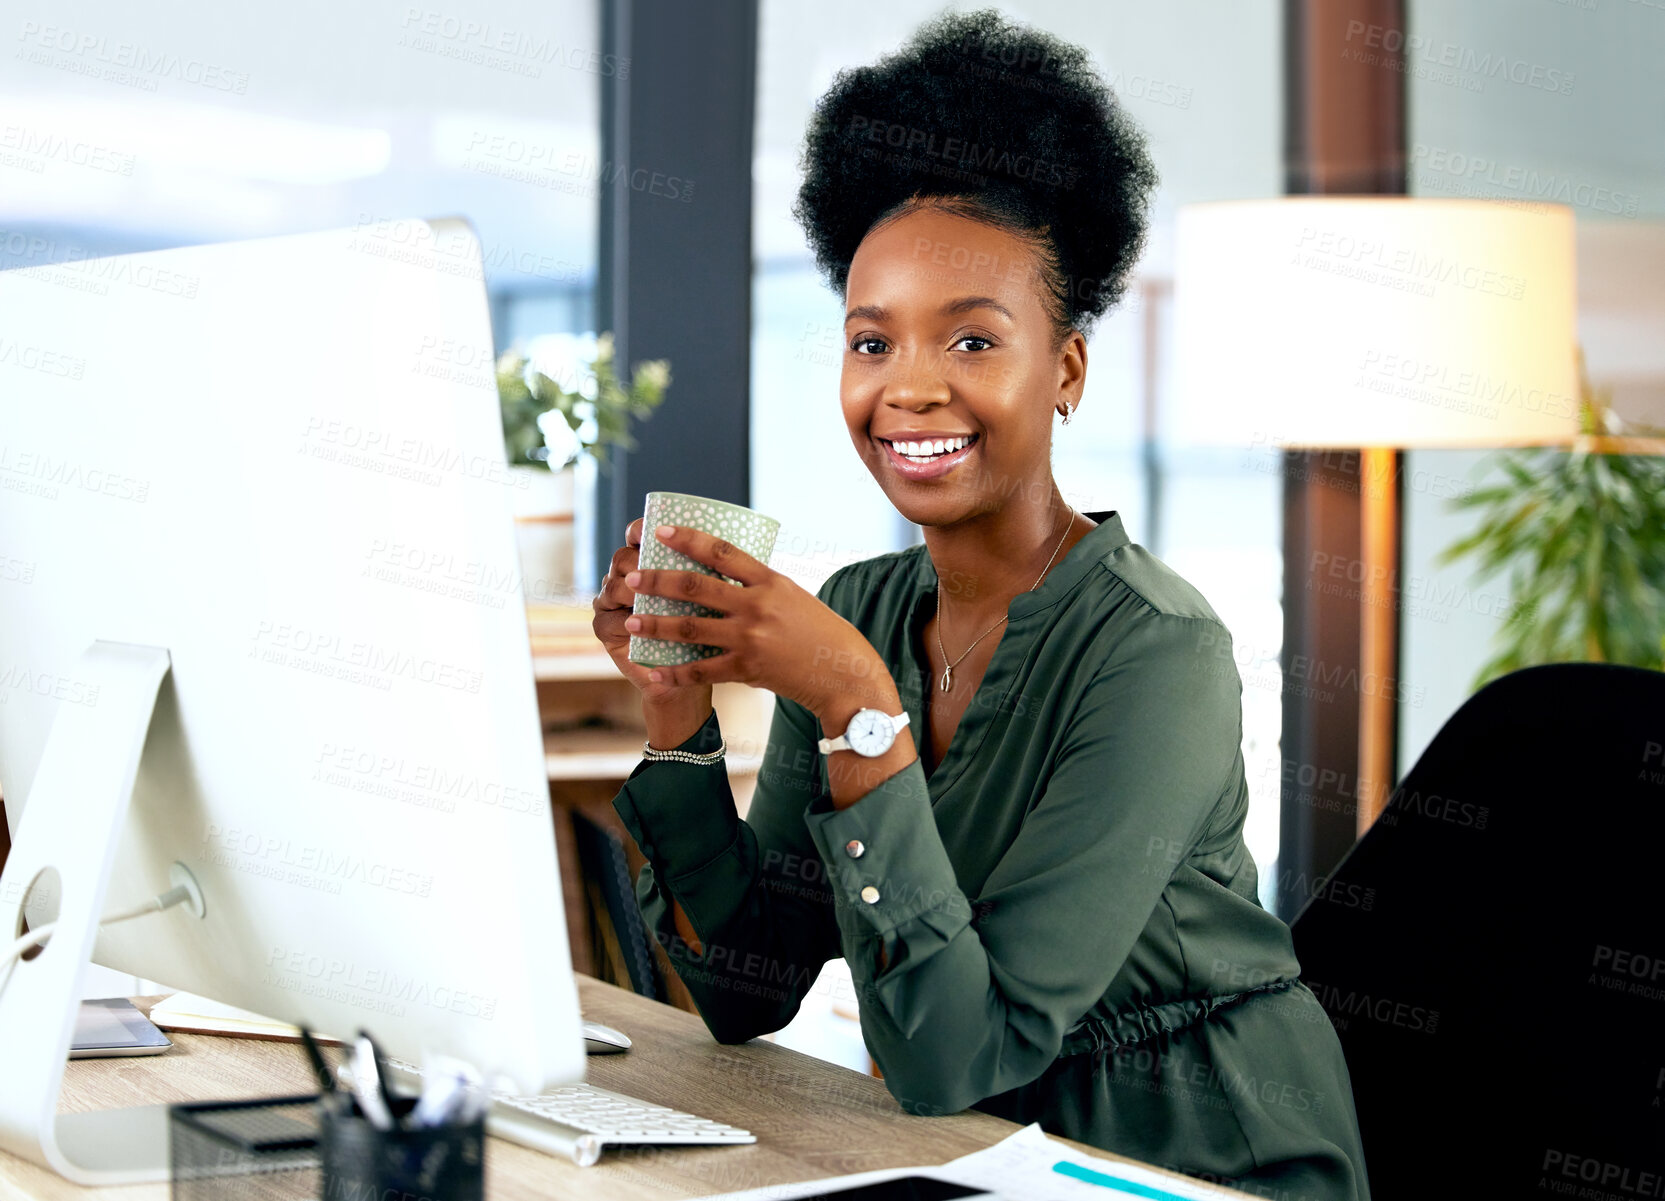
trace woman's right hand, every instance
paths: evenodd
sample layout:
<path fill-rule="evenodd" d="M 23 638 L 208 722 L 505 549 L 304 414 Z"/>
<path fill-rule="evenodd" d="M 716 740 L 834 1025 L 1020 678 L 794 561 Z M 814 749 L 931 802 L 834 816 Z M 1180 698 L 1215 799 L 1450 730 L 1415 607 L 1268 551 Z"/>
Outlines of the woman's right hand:
<path fill-rule="evenodd" d="M 678 686 L 650 681 L 649 669 L 628 659 L 630 635 L 623 623 L 632 614 L 636 593 L 625 583 L 624 576 L 637 569 L 644 522 L 639 517 L 626 528 L 626 544 L 614 552 L 609 570 L 592 605 L 595 612 L 592 628 L 622 675 L 641 692 L 651 742 L 663 750 L 681 743 L 698 730 L 711 710 L 709 685 Z M 660 740 L 682 731 L 682 736 L 667 744 Z"/>

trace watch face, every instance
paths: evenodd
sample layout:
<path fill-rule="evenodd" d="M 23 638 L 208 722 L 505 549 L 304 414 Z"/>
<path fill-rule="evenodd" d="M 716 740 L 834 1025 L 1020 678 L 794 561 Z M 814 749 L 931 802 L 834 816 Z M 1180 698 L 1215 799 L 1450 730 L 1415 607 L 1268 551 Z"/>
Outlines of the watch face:
<path fill-rule="evenodd" d="M 877 757 L 889 749 L 895 738 L 895 724 L 890 716 L 878 710 L 864 709 L 858 711 L 852 719 L 845 736 L 852 750 L 866 757 Z"/>

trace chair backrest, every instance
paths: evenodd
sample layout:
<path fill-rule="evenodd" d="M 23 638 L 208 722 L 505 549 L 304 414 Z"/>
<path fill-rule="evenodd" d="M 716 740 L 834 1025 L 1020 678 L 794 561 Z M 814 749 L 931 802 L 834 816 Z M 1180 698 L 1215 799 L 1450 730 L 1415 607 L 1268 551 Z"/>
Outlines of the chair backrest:
<path fill-rule="evenodd" d="M 579 809 L 572 810 L 573 827 L 583 875 L 598 895 L 599 905 L 592 905 L 601 956 L 597 976 L 653 1000 L 666 1001 L 666 991 L 655 955 L 655 944 L 636 901 L 631 872 L 621 836 L 613 829 L 596 822 Z"/>
<path fill-rule="evenodd" d="M 1451 718 L 1400 785 L 1380 819 L 1297 916 L 1292 928 L 1303 975 L 1331 1016 L 1346 1051 L 1374 1196 L 1380 1200 L 1423 1195 L 1665 1197 L 1665 673 L 1609 665 L 1567 664 L 1523 669 L 1484 687 Z"/>

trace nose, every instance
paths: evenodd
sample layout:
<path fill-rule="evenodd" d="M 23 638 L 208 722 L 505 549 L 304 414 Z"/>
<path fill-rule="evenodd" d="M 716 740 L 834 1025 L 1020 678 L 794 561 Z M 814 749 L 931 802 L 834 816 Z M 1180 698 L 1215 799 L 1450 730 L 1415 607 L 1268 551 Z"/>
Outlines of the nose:
<path fill-rule="evenodd" d="M 919 355 L 911 355 L 895 363 L 884 386 L 883 399 L 886 404 L 894 407 L 917 411 L 948 403 L 952 396 L 943 369 L 945 365 L 939 360 L 931 360 Z"/>

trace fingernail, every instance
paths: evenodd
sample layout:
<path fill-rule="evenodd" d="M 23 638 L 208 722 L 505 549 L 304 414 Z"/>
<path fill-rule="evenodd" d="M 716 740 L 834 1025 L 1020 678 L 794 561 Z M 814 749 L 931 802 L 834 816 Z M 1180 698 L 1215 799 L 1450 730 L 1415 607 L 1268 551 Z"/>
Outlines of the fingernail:
<path fill-rule="evenodd" d="M 672 537 L 676 532 L 676 527 L 669 525 L 658 525 L 655 530 L 656 536 L 662 539 Z"/>
<path fill-rule="evenodd" d="M 660 671 L 654 670 L 649 672 L 649 680 L 655 683 L 662 682 L 663 679 L 663 675 Z"/>
<path fill-rule="evenodd" d="M 625 575 L 624 579 L 627 585 L 634 589 L 640 582 L 640 571 L 631 571 Z"/>
<path fill-rule="evenodd" d="M 642 627 L 643 623 L 639 617 L 633 616 L 626 619 L 625 624 L 626 629 L 632 632 L 638 632 Z"/>

